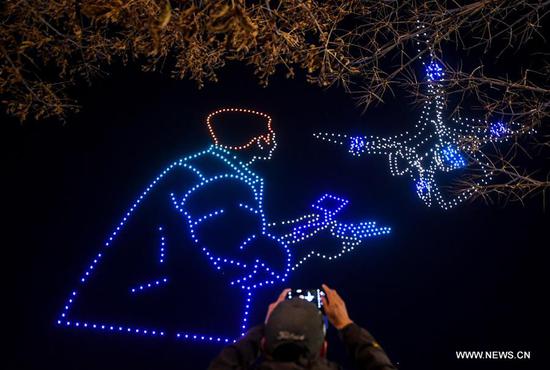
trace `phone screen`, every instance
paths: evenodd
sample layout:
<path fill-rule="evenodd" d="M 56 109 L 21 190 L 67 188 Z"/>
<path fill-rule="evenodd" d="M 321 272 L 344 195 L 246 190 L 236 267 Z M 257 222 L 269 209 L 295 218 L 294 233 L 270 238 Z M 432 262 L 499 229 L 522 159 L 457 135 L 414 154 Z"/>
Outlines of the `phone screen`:
<path fill-rule="evenodd" d="M 318 309 L 322 310 L 322 301 L 321 297 L 325 296 L 324 290 L 318 289 L 293 289 L 287 294 L 287 299 L 291 299 L 295 297 L 306 300 L 306 301 L 310 302 L 315 305 Z"/>

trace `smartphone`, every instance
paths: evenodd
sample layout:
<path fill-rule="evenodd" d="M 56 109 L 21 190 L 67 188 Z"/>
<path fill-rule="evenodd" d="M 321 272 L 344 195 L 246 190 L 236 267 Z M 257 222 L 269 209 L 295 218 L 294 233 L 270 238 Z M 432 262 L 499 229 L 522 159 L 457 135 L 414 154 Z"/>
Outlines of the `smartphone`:
<path fill-rule="evenodd" d="M 288 292 L 287 299 L 291 299 L 295 297 L 306 300 L 306 301 L 310 302 L 316 306 L 320 310 L 322 310 L 322 301 L 321 297 L 325 296 L 325 292 L 321 289 L 293 289 Z"/>

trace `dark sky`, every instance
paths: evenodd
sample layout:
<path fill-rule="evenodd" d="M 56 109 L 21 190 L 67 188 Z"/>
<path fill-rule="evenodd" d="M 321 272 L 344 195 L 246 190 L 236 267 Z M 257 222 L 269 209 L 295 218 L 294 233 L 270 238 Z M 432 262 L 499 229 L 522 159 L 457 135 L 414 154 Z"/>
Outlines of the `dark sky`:
<path fill-rule="evenodd" d="M 547 253 L 549 217 L 539 198 L 524 205 L 487 205 L 479 201 L 447 211 L 427 207 L 415 196 L 413 183 L 405 177 L 391 177 L 385 157 L 353 158 L 340 148 L 314 141 L 311 134 L 321 129 L 360 133 L 394 134 L 411 128 L 417 120 L 417 109 L 399 97 L 363 115 L 350 98 L 339 88 L 323 91 L 300 80 L 274 79 L 267 89 L 259 87 L 247 67 L 230 67 L 222 73 L 221 82 L 198 92 L 193 82 L 172 80 L 162 75 L 114 69 L 111 76 L 77 92 L 84 109 L 77 115 L 71 116 L 65 125 L 54 122 L 29 123 L 23 126 L 9 118 L 2 117 L 3 176 L 4 192 L 4 285 L 9 290 L 4 301 L 4 319 L 10 330 L 5 337 L 10 346 L 7 369 L 55 368 L 60 369 L 204 369 L 221 347 L 205 343 L 175 343 L 171 340 L 107 334 L 55 327 L 55 321 L 71 289 L 115 223 L 151 179 L 173 161 L 210 145 L 203 118 L 217 108 L 232 106 L 245 107 L 269 113 L 278 136 L 278 149 L 270 162 L 259 163 L 253 168 L 265 178 L 265 208 L 270 221 L 300 216 L 316 198 L 326 191 L 347 197 L 352 202 L 342 217 L 348 221 L 373 220 L 393 228 L 391 236 L 369 240 L 366 246 L 336 263 L 317 261 L 293 276 L 286 285 L 315 289 L 322 281 L 337 288 L 346 300 L 352 319 L 372 332 L 390 356 L 403 369 L 535 369 L 537 362 L 548 358 L 548 340 L 543 337 L 548 312 L 543 302 L 548 291 Z M 456 361 L 455 350 L 531 350 L 532 361 Z M 185 315 L 209 315 L 212 309 L 190 294 Z M 341 361 L 345 356 L 332 328 L 329 334 L 329 357 Z M 212 292 L 227 300 L 234 299 L 229 291 Z M 210 290 L 208 281 L 196 281 L 197 289 Z M 274 299 L 282 286 L 265 293 Z"/>

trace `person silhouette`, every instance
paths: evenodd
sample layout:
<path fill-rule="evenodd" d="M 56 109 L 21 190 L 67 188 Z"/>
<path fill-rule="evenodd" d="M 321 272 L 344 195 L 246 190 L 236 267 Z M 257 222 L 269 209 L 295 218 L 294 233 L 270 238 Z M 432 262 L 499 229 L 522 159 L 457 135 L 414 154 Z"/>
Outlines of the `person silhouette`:
<path fill-rule="evenodd" d="M 124 215 L 80 279 L 79 288 L 72 291 L 57 321 L 58 325 L 152 336 L 172 336 L 184 340 L 231 342 L 246 330 L 254 291 L 286 280 L 290 272 L 299 264 L 315 255 L 327 257 L 314 251 L 300 251 L 298 260 L 291 251 L 292 245 L 327 230 L 342 242 L 342 254 L 367 237 L 389 233 L 389 228 L 376 227 L 374 222 L 351 224 L 340 224 L 333 218 L 348 202 L 327 193 L 313 205 L 315 212 L 293 220 L 268 224 L 263 205 L 263 179 L 251 170 L 251 164 L 258 159 L 270 159 L 277 144 L 269 115 L 249 109 L 230 108 L 218 110 L 208 115 L 205 123 L 214 144 L 206 149 L 173 162 L 150 183 Z M 220 134 L 231 120 L 238 122 L 247 122 L 254 133 L 223 141 Z M 201 312 L 193 312 L 197 305 L 189 305 L 189 300 L 201 302 Z M 242 299 L 221 299 L 228 296 L 242 296 Z"/>

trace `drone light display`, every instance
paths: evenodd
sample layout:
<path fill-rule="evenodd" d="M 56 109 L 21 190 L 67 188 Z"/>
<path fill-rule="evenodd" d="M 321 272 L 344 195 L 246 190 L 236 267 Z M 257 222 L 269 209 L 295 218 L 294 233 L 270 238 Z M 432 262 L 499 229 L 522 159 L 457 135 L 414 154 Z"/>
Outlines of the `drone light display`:
<path fill-rule="evenodd" d="M 427 100 L 423 105 L 419 120 L 415 125 L 413 130 L 389 137 L 369 136 L 352 136 L 344 134 L 320 132 L 313 134 L 315 138 L 347 147 L 350 154 L 355 156 L 370 155 L 385 155 L 388 159 L 390 171 L 393 176 L 409 175 L 413 181 L 418 197 L 428 206 L 435 204 L 443 209 L 449 209 L 458 205 L 471 196 L 476 186 L 488 184 L 494 175 L 486 158 L 478 147 L 490 143 L 501 143 L 519 134 L 532 133 L 532 129 L 526 129 L 516 122 L 507 123 L 500 121 L 492 123 L 478 119 L 464 118 L 452 118 L 452 124 L 447 124 L 443 118 L 444 104 L 444 68 L 431 54 L 429 63 L 422 61 L 427 82 Z M 470 188 L 455 196 L 444 195 L 435 175 L 466 169 L 474 166 L 481 171 L 480 179 Z M 464 145 L 465 142 L 475 142 L 477 147 L 473 148 Z M 419 37 L 426 34 L 422 32 Z"/>
<path fill-rule="evenodd" d="M 269 159 L 276 145 L 275 136 L 269 115 L 248 109 L 230 108 L 216 111 L 207 117 L 207 126 L 214 144 L 204 150 L 175 161 L 157 175 L 125 212 L 79 279 L 79 284 L 70 294 L 57 320 L 58 326 L 153 337 L 170 337 L 178 340 L 228 343 L 234 340 L 247 329 L 255 291 L 283 282 L 304 263 L 313 259 L 332 261 L 353 250 L 367 239 L 390 234 L 390 228 L 378 226 L 375 222 L 341 223 L 336 216 L 350 203 L 346 199 L 329 193 L 323 194 L 303 216 L 288 221 L 268 222 L 264 207 L 264 180 L 252 170 L 251 163 L 258 159 Z M 185 253 L 196 253 L 212 273 L 221 277 L 228 288 L 240 290 L 244 299 L 237 332 L 224 333 L 181 327 L 155 326 L 146 317 L 141 319 L 130 318 L 138 315 L 133 310 L 144 300 L 151 299 L 153 308 L 158 306 L 162 295 L 169 289 L 182 290 L 176 286 L 179 274 L 194 266 L 185 266 Z M 251 138 L 241 145 L 225 146 L 216 135 L 213 119 L 223 114 L 245 114 L 263 118 L 266 123 L 262 134 Z M 134 314 L 116 320 L 109 312 L 81 314 L 74 306 L 80 304 L 81 311 L 88 301 L 93 303 L 99 300 L 122 300 Z M 299 245 L 302 241 L 324 235 L 333 238 L 343 246 L 334 254 L 313 247 L 309 249 Z M 99 278 L 114 269 L 118 269 L 113 280 Z M 91 299 L 92 292 L 99 292 L 99 298 Z M 273 253 L 280 258 L 279 263 L 270 257 Z M 167 301 L 166 305 L 174 305 L 179 302 Z M 138 255 L 133 263 L 132 254 Z"/>

